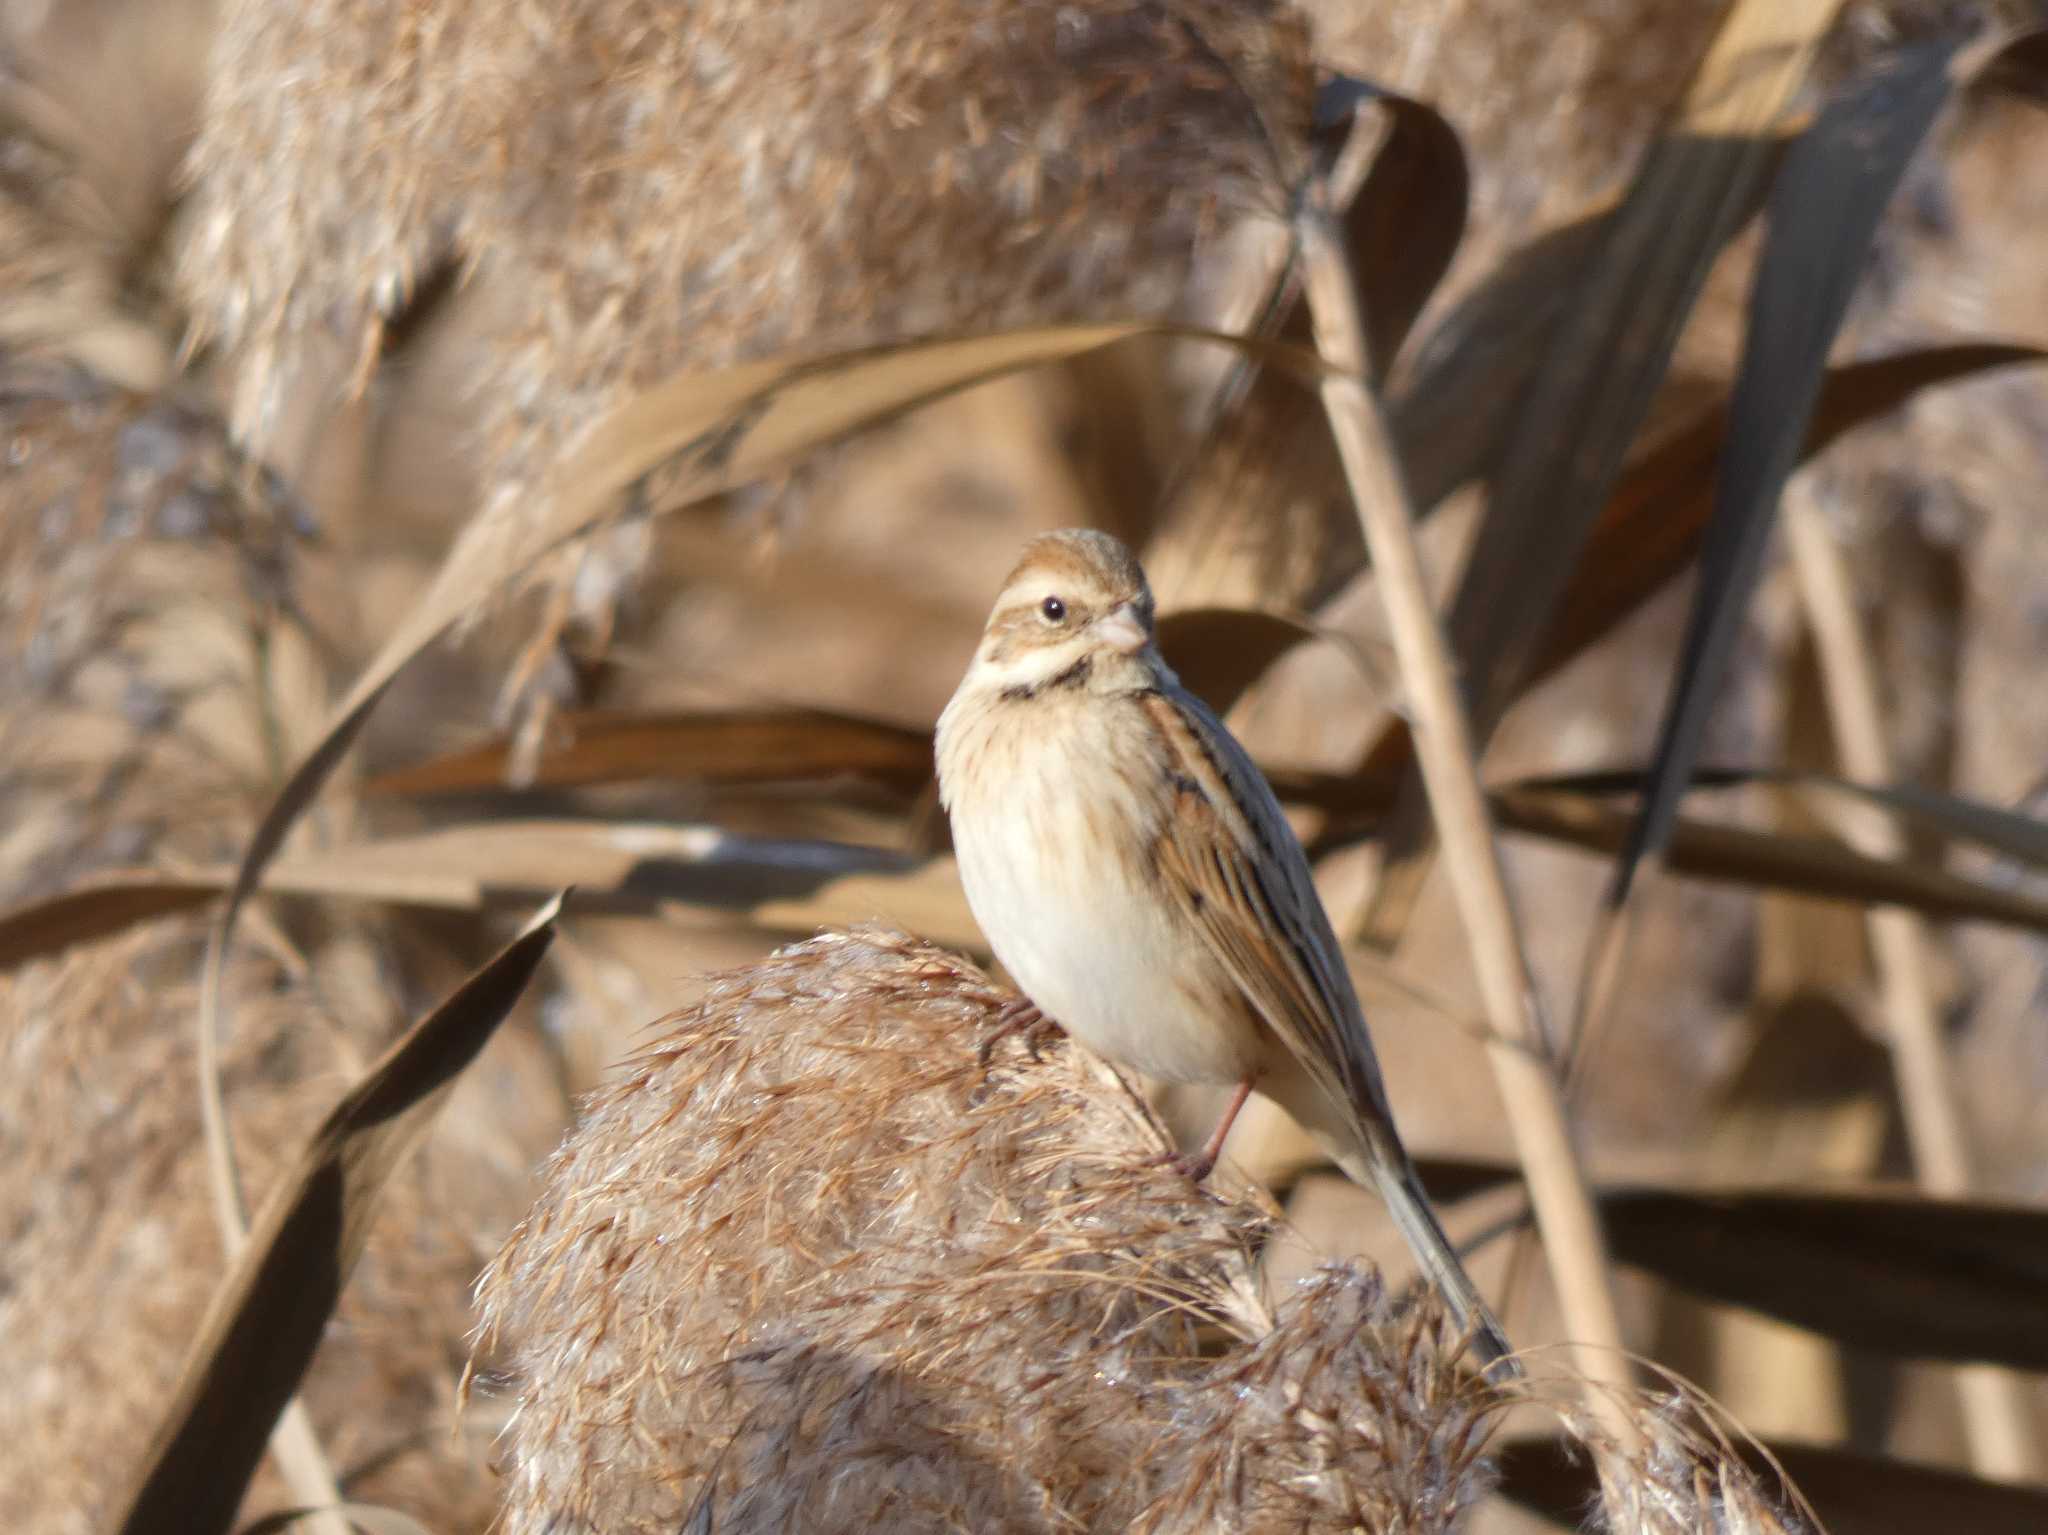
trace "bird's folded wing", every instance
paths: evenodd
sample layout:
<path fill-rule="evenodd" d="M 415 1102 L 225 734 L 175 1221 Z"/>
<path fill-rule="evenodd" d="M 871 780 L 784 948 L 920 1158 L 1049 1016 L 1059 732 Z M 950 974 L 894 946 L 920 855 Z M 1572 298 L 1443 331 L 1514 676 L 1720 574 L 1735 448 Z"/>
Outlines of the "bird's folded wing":
<path fill-rule="evenodd" d="M 1348 974 L 1297 840 L 1257 767 L 1209 710 L 1191 697 L 1161 694 L 1147 703 L 1167 744 L 1177 788 L 1176 801 L 1160 830 L 1156 852 L 1163 883 L 1266 1024 L 1328 1093 L 1357 1111 L 1383 1120 L 1387 1112 L 1379 1071 Z"/>

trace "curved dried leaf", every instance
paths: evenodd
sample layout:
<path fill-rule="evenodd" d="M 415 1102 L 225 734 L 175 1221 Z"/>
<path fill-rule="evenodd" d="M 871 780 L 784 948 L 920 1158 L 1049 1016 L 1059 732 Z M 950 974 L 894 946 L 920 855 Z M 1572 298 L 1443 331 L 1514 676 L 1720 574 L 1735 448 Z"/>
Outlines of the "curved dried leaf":
<path fill-rule="evenodd" d="M 1915 45 L 1831 104 L 1789 151 L 1769 199 L 1767 236 L 1750 299 L 1747 338 L 1731 403 L 1728 444 L 1722 456 L 1700 576 L 1653 757 L 1650 783 L 1638 821 L 1617 862 L 1606 902 L 1614 908 L 1625 900 L 1638 864 L 1665 844 L 1754 587 L 1782 489 L 1796 463 L 1832 345 L 1864 269 L 1881 218 L 1909 162 L 1952 93 L 1951 65 L 1964 39 L 1958 32 Z"/>
<path fill-rule="evenodd" d="M 1525 678 L 1525 687 L 1547 677 L 1609 633 L 1695 560 L 1712 511 L 1715 469 L 1728 439 L 1729 409 L 1724 403 L 1703 411 L 1697 420 L 1628 468 L 1595 525 Z M 1852 429 L 1888 414 L 1925 388 L 1968 379 L 1997 368 L 2048 361 L 2048 349 L 1989 340 L 1927 345 L 1829 368 L 1801 445 L 1801 461 L 1813 457 Z"/>
<path fill-rule="evenodd" d="M 457 1076 L 474 1058 L 521 995 L 548 948 L 560 899 L 543 908 L 528 929 L 392 1047 L 332 1110 L 275 1191 L 201 1323 L 172 1401 L 123 1503 L 122 1535 L 175 1530 L 200 1535 L 227 1531 L 279 1413 L 294 1395 L 365 1241 L 383 1188 L 426 1128 Z"/>
<path fill-rule="evenodd" d="M 1255 357 L 1235 363 L 1208 403 L 1196 442 L 1167 481 L 1160 500 L 1173 514 L 1146 560 L 1173 590 L 1213 593 L 1216 571 L 1251 556 L 1253 590 L 1270 599 L 1317 606 L 1361 568 L 1365 557 L 1325 421 L 1282 380 L 1258 377 Z M 1317 102 L 1322 154 L 1336 196 L 1357 183 L 1343 207 L 1341 232 L 1365 302 L 1369 368 L 1382 381 L 1458 249 L 1467 213 L 1469 174 L 1459 136 L 1433 107 L 1342 76 L 1324 87 Z M 1258 330 L 1305 346 L 1313 341 L 1296 258 L 1277 266 L 1259 305 Z M 1361 177 L 1352 162 L 1369 154 Z"/>
<path fill-rule="evenodd" d="M 579 787 L 649 779 L 731 785 L 855 777 L 909 792 L 921 786 L 933 772 L 930 732 L 818 709 L 640 713 L 608 710 L 569 711 L 559 716 L 560 744 L 548 746 L 537 759 L 533 788 Z M 384 795 L 427 795 L 483 792 L 505 787 L 512 746 L 502 737 L 378 775 L 367 784 L 368 793 Z"/>
<path fill-rule="evenodd" d="M 2048 1209 L 1932 1199 L 1905 1192 L 1734 1190 L 1727 1191 L 1625 1190 L 1603 1194 L 1600 1207 L 1613 1256 L 1696 1293 L 1768 1314 L 1857 1347 L 1899 1357 L 1989 1362 L 2048 1371 L 2048 1334 L 2041 1297 L 2048 1294 Z"/>
<path fill-rule="evenodd" d="M 225 884 L 203 876 L 190 877 L 147 870 L 98 875 L 80 886 L 43 899 L 22 903 L 0 915 L 0 972 L 75 945 L 111 935 L 138 923 L 207 904 L 221 894 Z"/>
<path fill-rule="evenodd" d="M 1878 859 L 1831 839 L 1756 831 L 1680 817 L 1665 856 L 1665 867 L 1679 875 L 1756 888 L 1781 889 L 1830 899 L 1901 906 L 1935 918 L 1975 920 L 2048 932 L 2048 902 L 2017 889 L 1904 858 Z M 1511 786 L 1488 793 L 1493 816 L 1499 827 L 1609 855 L 1623 846 L 1632 818 L 1595 795 L 1547 787 Z M 1310 844 L 1316 856 L 1366 835 L 1394 801 L 1396 783 L 1274 768 L 1267 775 L 1282 800 L 1330 814 L 1331 825 Z"/>
<path fill-rule="evenodd" d="M 1857 798 L 1898 814 L 1913 827 L 1948 841 L 1968 842 L 2014 861 L 2048 868 L 2048 823 L 2022 813 L 1914 784 L 1869 785 L 1825 774 L 1798 771 L 1708 766 L 1694 770 L 1690 777 L 1691 790 L 1709 790 L 1750 785 L 1765 785 L 1794 792 L 1822 803 L 1834 798 Z M 1651 776 L 1646 768 L 1548 776 L 1517 781 L 1506 789 L 1604 796 L 1641 793 Z"/>
<path fill-rule="evenodd" d="M 1762 1448 L 1738 1443 L 1751 1470 L 1769 1487 L 1778 1480 L 1773 1461 L 1807 1499 L 1830 1535 L 1920 1535 L 1924 1532 L 1968 1530 L 1973 1535 L 2030 1535 L 2048 1526 L 2048 1494 L 2037 1488 L 1988 1481 L 1960 1472 L 1826 1446 L 1773 1441 Z M 1560 1435 L 1510 1439 L 1494 1447 L 1501 1495 L 1522 1507 L 1573 1529 L 1599 1501 L 1600 1491 L 1594 1465 L 1570 1438 Z"/>
<path fill-rule="evenodd" d="M 1483 525 L 1454 600 L 1449 629 L 1465 673 L 1476 732 L 1482 742 L 1521 680 L 1527 650 L 1547 623 L 1596 518 L 1609 499 L 1686 318 L 1715 257 L 1748 217 L 1779 147 L 1779 127 L 1839 0 L 1745 0 L 1733 8 L 1692 83 L 1675 121 L 1651 147 L 1603 236 L 1518 410 Z"/>
<path fill-rule="evenodd" d="M 1494 475 L 1512 414 L 1544 356 L 1546 344 L 1579 279 L 1605 240 L 1614 210 L 1604 207 L 1547 232 L 1507 256 L 1500 266 L 1430 327 L 1388 403 L 1389 423 L 1419 516 L 1427 514 L 1462 485 Z M 1355 576 L 1357 567 L 1343 572 L 1332 588 Z"/>
<path fill-rule="evenodd" d="M 1316 627 L 1305 621 L 1265 611 L 1233 608 L 1191 608 L 1160 615 L 1157 628 L 1159 652 L 1190 689 L 1220 715 L 1225 714 L 1270 667 L 1303 641 L 1317 637 Z"/>
<path fill-rule="evenodd" d="M 1974 879 L 1907 858 L 1882 859 L 1863 854 L 1843 843 L 1816 837 L 1769 833 L 1679 818 L 1666 849 L 1665 866 L 1677 874 L 1752 887 L 1768 887 L 1828 898 L 1904 907 L 1936 918 L 1978 920 L 2048 933 L 2048 902 L 2017 889 Z M 1599 852 L 1617 852 L 1629 833 L 1633 818 L 1591 798 L 1514 789 L 1491 796 L 1500 826 Z"/>
<path fill-rule="evenodd" d="M 1370 169 L 1342 219 L 1343 238 L 1364 303 L 1370 373 L 1375 385 L 1383 384 L 1414 324 L 1448 268 L 1462 239 L 1468 214 L 1470 174 L 1462 142 L 1453 126 L 1434 107 L 1363 81 L 1345 79 L 1325 88 L 1318 102 L 1320 117 L 1334 104 L 1353 114 L 1367 107 L 1378 114 L 1380 137 Z"/>
<path fill-rule="evenodd" d="M 917 861 L 894 850 L 825 841 L 739 836 L 703 824 L 564 819 L 494 819 L 336 847 L 277 862 L 264 872 L 261 888 L 266 894 L 339 898 L 417 908 L 468 911 L 527 903 L 549 890 L 576 885 L 592 910 L 646 911 L 674 904 L 749 913 L 764 903 L 797 903 L 851 877 L 887 882 L 919 875 Z M 0 950 L 11 964 L 59 951 L 65 944 L 106 936 L 181 905 L 203 904 L 230 888 L 237 870 L 230 866 L 212 866 L 171 874 L 147 869 L 100 877 L 91 887 L 0 915 Z M 93 923 L 52 920 L 77 905 L 90 911 Z"/>

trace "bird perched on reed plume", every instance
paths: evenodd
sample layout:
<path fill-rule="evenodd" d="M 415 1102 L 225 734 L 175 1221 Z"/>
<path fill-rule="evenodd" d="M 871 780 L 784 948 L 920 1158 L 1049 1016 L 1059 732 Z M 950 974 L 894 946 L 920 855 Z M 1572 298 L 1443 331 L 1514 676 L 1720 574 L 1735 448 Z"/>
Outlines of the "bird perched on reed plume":
<path fill-rule="evenodd" d="M 1380 1192 L 1427 1274 L 1442 1291 L 1492 1374 L 1515 1374 L 1508 1343 L 1435 1218 L 1396 1131 L 1361 1008 L 1302 850 L 1264 777 L 1216 715 L 1183 687 L 1154 646 L 1154 603 L 1143 572 L 1125 546 L 1103 532 L 1068 529 L 1031 541 L 998 596 L 972 662 L 937 726 L 937 766 L 966 894 L 994 952 L 1035 1008 L 1106 1057 L 1169 1082 L 1235 1084 L 1236 1091 L 1208 1143 L 1184 1164 L 1198 1180 L 1210 1171 L 1236 1115 L 1254 1088 L 1277 1102 L 1329 1149 L 1351 1178 Z"/>

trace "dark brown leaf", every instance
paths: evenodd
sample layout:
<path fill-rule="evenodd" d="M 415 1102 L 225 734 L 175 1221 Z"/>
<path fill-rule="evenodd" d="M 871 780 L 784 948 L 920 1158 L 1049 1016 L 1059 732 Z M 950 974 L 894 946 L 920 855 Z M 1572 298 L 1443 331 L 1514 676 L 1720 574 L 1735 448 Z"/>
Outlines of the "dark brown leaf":
<path fill-rule="evenodd" d="M 1412 328 L 1457 252 L 1468 215 L 1469 173 L 1463 146 L 1454 128 L 1434 107 L 1396 94 L 1374 91 L 1369 100 L 1385 124 L 1384 136 L 1364 182 L 1342 219 L 1346 245 L 1364 304 L 1370 367 L 1375 385 L 1384 384 Z"/>
<path fill-rule="evenodd" d="M 1913 831 L 1941 842 L 1968 842 L 2016 862 L 2048 868 L 2048 823 L 2023 813 L 1912 784 L 1868 785 L 1821 773 L 1711 766 L 1696 769 L 1690 777 L 1693 790 L 1708 790 L 1759 784 L 1786 791 L 1817 805 L 1833 800 L 1858 800 L 1874 804 L 1900 817 Z M 1619 769 L 1523 780 L 1506 788 L 1602 795 L 1640 794 L 1649 774 L 1643 769 Z"/>
<path fill-rule="evenodd" d="M 2014 887 L 1977 880 L 1908 859 L 1879 859 L 1828 839 L 1763 832 L 1680 818 L 1666 852 L 1666 866 L 1677 874 L 1752 887 L 1769 887 L 1829 898 L 1905 907 L 1936 918 L 1980 920 L 2048 933 L 2048 903 Z M 1596 851 L 1619 850 L 1632 822 L 1626 814 L 1589 798 L 1512 789 L 1492 796 L 1500 825 Z"/>
<path fill-rule="evenodd" d="M 1755 208 L 1779 146 L 1783 118 L 1839 0 L 1748 0 L 1732 7 L 1668 128 L 1651 144 L 1619 208 L 1605 220 L 1506 429 L 1485 512 L 1446 624 L 1464 684 L 1475 747 L 1482 750 L 1504 709 L 1525 683 L 1532 654 L 1568 585 L 1586 539 L 1610 499 L 1710 266 Z M 1410 773 L 1388 836 L 1384 868 L 1365 922 L 1367 941 L 1387 948 L 1406 926 L 1434 840 L 1419 781 Z"/>
<path fill-rule="evenodd" d="M 1725 404 L 1711 408 L 1628 469 L 1595 526 L 1523 684 L 1532 688 L 1606 636 L 1690 565 L 1696 557 L 1713 504 L 1714 468 L 1724 445 L 1728 418 Z M 1842 365 L 1829 371 L 1807 432 L 1802 456 L 1812 457 L 1851 429 L 1887 414 L 1927 387 L 1966 379 L 1997 368 L 2048 361 L 2048 350 L 2017 344 L 1970 342 L 1925 347 Z M 1361 800 L 1384 807 L 1389 801 L 1413 755 L 1404 721 L 1391 719 L 1358 771 Z"/>
<path fill-rule="evenodd" d="M 109 936 L 140 922 L 205 905 L 220 895 L 224 887 L 220 882 L 149 871 L 102 875 L 79 887 L 45 899 L 25 903 L 0 914 L 0 973 L 79 943 Z"/>
<path fill-rule="evenodd" d="M 1603 1194 L 1600 1205 L 1612 1255 L 1697 1294 L 1771 1315 L 1853 1346 L 1897 1357 L 1990 1362 L 2036 1371 L 2048 1370 L 2048 1326 L 2043 1326 L 2043 1296 L 2048 1294 L 2048 1209 L 1931 1199 L 1906 1192 L 1617 1190 Z"/>
<path fill-rule="evenodd" d="M 817 709 L 646 713 L 599 710 L 566 713 L 559 718 L 560 742 L 545 749 L 537 761 L 533 787 L 564 788 L 648 779 L 726 785 L 851 778 L 875 782 L 900 791 L 914 791 L 932 774 L 930 733 Z M 502 738 L 381 774 L 369 782 L 368 792 L 386 795 L 474 793 L 503 787 L 512 745 Z"/>
<path fill-rule="evenodd" d="M 1680 875 L 1756 888 L 1771 888 L 1860 903 L 1898 905 L 1936 918 L 1978 920 L 2048 933 L 2048 902 L 2015 887 L 1973 878 L 1910 859 L 1879 859 L 1827 838 L 1768 833 L 1681 817 L 1666 855 L 1666 867 Z M 1503 828 L 1602 853 L 1618 851 L 1631 825 L 1628 814 L 1595 795 L 1512 786 L 1488 794 L 1494 817 Z M 1312 843 L 1317 854 L 1365 835 L 1392 802 L 1396 787 L 1392 781 L 1274 769 L 1268 775 L 1281 799 L 1324 812 L 1332 817 L 1330 828 Z"/>
<path fill-rule="evenodd" d="M 1692 610 L 1671 685 L 1639 818 L 1617 861 L 1606 904 L 1617 908 L 1626 898 L 1637 866 L 1665 844 L 1762 565 L 1781 492 L 1799 458 L 1834 340 L 1864 271 L 1880 220 L 1908 164 L 1952 93 L 1950 66 L 1964 38 L 1957 30 L 1910 47 L 1832 102 L 1789 152 L 1771 190 L 1766 239 L 1750 299 L 1747 332 Z"/>
<path fill-rule="evenodd" d="M 1158 621 L 1158 644 L 1162 655 L 1190 689 L 1221 716 L 1273 665 L 1303 640 L 1315 638 L 1316 629 L 1306 622 L 1267 612 L 1226 608 L 1195 608 L 1163 614 Z"/>

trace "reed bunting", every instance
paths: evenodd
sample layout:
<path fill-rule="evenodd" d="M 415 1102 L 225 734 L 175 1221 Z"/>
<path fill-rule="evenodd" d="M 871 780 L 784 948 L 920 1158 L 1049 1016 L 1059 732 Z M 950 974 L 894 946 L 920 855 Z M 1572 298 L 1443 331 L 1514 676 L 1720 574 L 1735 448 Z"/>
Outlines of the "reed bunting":
<path fill-rule="evenodd" d="M 1274 1100 L 1326 1146 L 1354 1181 L 1376 1188 L 1493 1375 L 1517 1374 L 1508 1343 L 1435 1218 L 1397 1134 L 1359 1003 L 1301 847 L 1262 774 L 1214 713 L 1183 688 L 1154 645 L 1154 603 L 1142 570 L 1124 545 L 1103 532 L 1069 529 L 1032 540 L 1003 586 L 966 675 L 939 720 L 936 745 L 941 798 L 949 813 L 964 891 L 993 951 L 1035 1008 L 1108 1058 L 1168 1082 L 1235 1084 L 1221 1123 L 1186 1167 L 1198 1180 L 1210 1171 L 1239 1109 L 1253 1089 Z"/>

